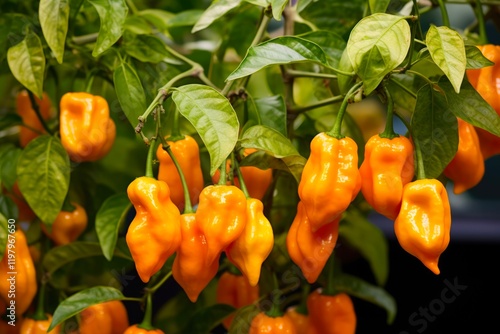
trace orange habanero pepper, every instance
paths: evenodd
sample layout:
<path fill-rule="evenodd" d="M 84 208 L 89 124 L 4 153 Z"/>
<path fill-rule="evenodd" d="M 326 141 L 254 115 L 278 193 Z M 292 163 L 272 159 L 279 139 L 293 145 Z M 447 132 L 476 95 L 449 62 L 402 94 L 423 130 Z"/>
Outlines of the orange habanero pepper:
<path fill-rule="evenodd" d="M 87 227 L 88 219 L 85 209 L 77 203 L 71 203 L 75 208 L 72 212 L 65 211 L 61 211 L 53 223 L 50 234 L 44 224 L 41 225 L 44 233 L 57 245 L 63 245 L 68 244 L 78 239 L 78 238 Z"/>
<path fill-rule="evenodd" d="M 51 323 L 52 319 L 52 315 L 46 314 L 47 320 L 37 320 L 30 318 L 25 318 L 22 323 L 20 329 L 20 334 L 60 334 L 61 330 L 60 324 L 54 328 L 49 332 L 47 331 Z"/>
<path fill-rule="evenodd" d="M 129 323 L 127 311 L 123 303 L 118 300 L 114 300 L 106 302 L 92 305 L 85 309 L 81 313 L 81 319 L 79 327 L 79 334 L 121 334 L 129 327 Z"/>
<path fill-rule="evenodd" d="M 319 333 L 326 334 L 354 334 L 356 330 L 357 319 L 353 303 L 351 297 L 345 293 L 341 293 L 333 295 L 328 295 L 322 294 L 320 288 L 310 293 L 307 299 L 307 306 L 311 323 Z"/>
<path fill-rule="evenodd" d="M 253 319 L 250 325 L 249 334 L 298 334 L 294 324 L 290 318 L 284 316 L 272 317 L 260 311 Z"/>
<path fill-rule="evenodd" d="M 138 327 L 138 325 L 136 324 L 127 328 L 123 334 L 166 334 L 160 329 L 150 329 L 150 330 Z"/>
<path fill-rule="evenodd" d="M 21 147 L 24 147 L 33 139 L 46 132 L 31 103 L 27 90 L 23 90 L 17 94 L 16 101 L 16 109 L 26 127 L 22 125 L 19 128 L 19 138 Z M 48 120 L 51 116 L 52 112 L 52 104 L 47 94 L 44 92 L 41 100 L 35 96 L 35 102 L 37 103 L 40 114 L 44 120 Z"/>

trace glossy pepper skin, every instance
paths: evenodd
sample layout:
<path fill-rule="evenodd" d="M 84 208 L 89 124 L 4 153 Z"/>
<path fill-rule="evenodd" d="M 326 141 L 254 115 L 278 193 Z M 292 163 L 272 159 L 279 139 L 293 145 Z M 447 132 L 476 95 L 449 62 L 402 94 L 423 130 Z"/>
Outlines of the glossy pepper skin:
<path fill-rule="evenodd" d="M 341 293 L 334 295 L 325 295 L 320 292 L 322 291 L 318 289 L 309 294 L 307 301 L 307 306 L 311 323 L 319 333 L 326 334 L 354 334 L 356 331 L 357 319 L 353 303 L 351 297 L 345 293 Z"/>
<path fill-rule="evenodd" d="M 371 137 L 367 142 L 365 146 L 365 156 L 359 170 L 361 175 L 361 191 L 364 197 L 374 210 L 388 218 L 394 220 L 398 215 L 401 204 L 403 187 L 413 179 L 414 171 L 413 145 L 409 139 L 403 136 L 396 137 L 391 139 L 387 138 L 381 138 L 378 134 Z"/>
<path fill-rule="evenodd" d="M 41 225 L 44 233 L 57 245 L 65 245 L 77 240 L 86 228 L 88 223 L 88 219 L 85 208 L 83 208 L 79 203 L 71 203 L 75 208 L 73 212 L 61 211 L 53 223 L 50 234 L 44 224 Z"/>
<path fill-rule="evenodd" d="M 182 288 L 193 303 L 197 301 L 199 295 L 212 279 L 216 276 L 219 266 L 219 259 L 209 262 L 207 260 L 208 245 L 205 237 L 202 232 L 198 222 L 194 213 L 186 213 L 181 215 L 180 219 L 181 233 L 181 244 L 177 250 L 172 269 L 173 277 Z"/>
<path fill-rule="evenodd" d="M 76 162 L 96 161 L 104 157 L 110 151 L 115 139 L 116 133 L 116 127 L 114 121 L 110 118 L 108 103 L 103 97 L 82 92 L 64 94 L 60 101 L 60 135 L 62 144 L 69 155 L 70 159 Z"/>
<path fill-rule="evenodd" d="M 283 316 L 275 317 L 271 317 L 260 311 L 253 319 L 250 325 L 249 334 L 298 334 L 293 322 L 290 318 Z"/>
<path fill-rule="evenodd" d="M 321 132 L 314 137 L 310 145 L 310 155 L 304 167 L 298 189 L 298 193 L 307 213 L 313 231 L 317 230 L 340 216 L 359 193 L 361 186 L 361 179 L 358 166 L 357 144 L 350 138 L 337 139 L 325 133 Z"/>
<path fill-rule="evenodd" d="M 61 331 L 60 325 L 56 326 L 54 329 L 49 332 L 47 332 L 48 329 L 52 320 L 52 315 L 47 314 L 47 320 L 36 320 L 29 318 L 25 318 L 22 323 L 20 329 L 20 334 L 59 334 Z"/>
<path fill-rule="evenodd" d="M 165 182 L 157 180 L 153 178 L 144 176 L 137 178 L 128 185 L 127 192 L 128 196 L 136 211 L 136 214 L 128 229 L 126 236 L 126 241 L 135 263 L 136 268 L 140 277 L 143 282 L 148 282 L 151 276 L 161 269 L 166 261 L 177 249 L 181 242 L 180 219 L 180 214 L 179 210 L 171 200 L 169 187 Z"/>
<path fill-rule="evenodd" d="M 37 280 L 35 267 L 30 252 L 25 234 L 18 225 L 14 234 L 8 234 L 14 236 L 8 238 L 5 252 L 0 263 L 0 296 L 5 302 L 10 302 L 11 297 L 9 297 L 10 283 L 9 279 L 11 275 L 7 274 L 13 271 L 9 260 L 15 259 L 15 266 L 16 278 L 15 282 L 16 288 L 15 303 L 16 309 L 16 314 L 21 315 L 27 311 L 31 304 L 37 292 Z"/>
<path fill-rule="evenodd" d="M 494 63 L 494 65 L 479 69 L 467 70 L 466 73 L 468 79 L 471 84 L 489 105 L 500 115 L 500 45 L 486 44 L 484 45 L 476 45 L 485 57 Z M 483 129 L 476 127 L 476 129 L 484 159 L 487 159 L 495 155 L 500 154 L 500 138 Z"/>
<path fill-rule="evenodd" d="M 235 186 L 227 185 L 211 185 L 204 188 L 200 195 L 198 208 L 196 212 L 196 220 L 199 221 L 201 231 L 205 237 L 208 246 L 207 253 L 207 259 L 208 263 L 218 260 L 221 253 L 242 234 L 245 228 L 247 217 L 247 199 L 243 192 Z"/>
<path fill-rule="evenodd" d="M 396 236 L 401 247 L 410 254 L 416 257 L 428 268 L 436 275 L 440 273 L 438 266 L 438 261 L 441 254 L 448 246 L 450 239 L 451 217 L 450 206 L 446 189 L 442 183 L 435 179 L 422 179 L 407 184 L 404 189 L 401 210 L 395 221 L 394 226 Z"/>
<path fill-rule="evenodd" d="M 26 90 L 22 90 L 17 94 L 16 101 L 16 110 L 23 122 L 27 126 L 19 126 L 19 139 L 21 147 L 24 147 L 33 139 L 46 132 L 35 111 L 32 107 L 28 92 Z M 35 96 L 35 101 L 37 104 L 41 115 L 44 120 L 48 120 L 51 116 L 52 112 L 52 104 L 47 94 L 44 92 L 41 100 Z"/>
<path fill-rule="evenodd" d="M 159 329 L 155 329 L 149 330 L 138 327 L 138 325 L 136 324 L 127 328 L 123 333 L 124 334 L 165 334 L 164 331 L 163 331 Z"/>
<path fill-rule="evenodd" d="M 291 259 L 301 270 L 307 281 L 312 284 L 317 280 L 335 247 L 338 237 L 339 222 L 341 218 L 340 216 L 335 219 L 314 232 L 312 230 L 311 224 L 305 210 L 303 203 L 299 202 L 297 208 L 297 212 L 288 232 L 286 239 L 286 246 Z"/>
<path fill-rule="evenodd" d="M 80 314 L 81 318 L 79 328 L 79 334 L 94 334 L 98 333 L 103 334 L 121 334 L 129 327 L 129 323 L 127 311 L 124 305 L 121 301 L 116 300 L 92 305 L 85 309 Z"/>
<path fill-rule="evenodd" d="M 218 303 L 231 305 L 237 309 L 251 304 L 258 300 L 259 296 L 259 287 L 250 285 L 246 277 L 228 272 L 224 272 L 220 277 L 217 284 L 216 295 L 216 302 Z M 225 328 L 229 329 L 234 316 L 233 314 L 224 319 L 222 323 Z"/>
<path fill-rule="evenodd" d="M 444 170 L 444 175 L 454 182 L 454 194 L 460 194 L 477 185 L 483 178 L 485 171 L 484 159 L 481 151 L 478 137 L 474 126 L 458 118 L 458 130 L 459 140 L 457 152 L 451 162 L 446 167 Z"/>
<path fill-rule="evenodd" d="M 320 334 L 313 325 L 310 318 L 308 314 L 299 313 L 296 307 L 292 307 L 287 309 L 284 316 L 290 319 L 293 323 L 298 334 Z"/>
<path fill-rule="evenodd" d="M 166 141 L 179 164 L 185 178 L 190 194 L 191 205 L 195 205 L 198 203 L 199 195 L 204 186 L 204 181 L 202 173 L 199 151 L 199 147 L 195 139 L 185 134 L 184 138 L 176 141 Z M 162 145 L 159 145 L 156 153 L 159 161 L 158 179 L 167 183 L 170 187 L 172 200 L 178 207 L 181 212 L 184 208 L 184 193 L 180 177 L 175 165 L 168 152 L 163 149 Z"/>
<path fill-rule="evenodd" d="M 231 244 L 227 247 L 226 252 L 229 259 L 243 274 L 248 279 L 250 286 L 256 286 L 259 280 L 262 264 L 272 251 L 274 244 L 274 236 L 272 227 L 269 221 L 263 212 L 263 204 L 259 199 L 251 198 L 247 198 L 247 216 L 245 228 L 240 236 Z"/>

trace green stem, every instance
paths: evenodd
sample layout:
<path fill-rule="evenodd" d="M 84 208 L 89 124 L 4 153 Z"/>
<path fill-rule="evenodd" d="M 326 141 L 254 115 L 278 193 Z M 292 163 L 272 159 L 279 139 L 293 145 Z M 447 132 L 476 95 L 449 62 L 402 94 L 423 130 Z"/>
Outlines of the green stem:
<path fill-rule="evenodd" d="M 176 141 L 180 139 L 184 139 L 184 137 L 180 132 L 180 118 L 179 113 L 175 108 L 174 113 L 174 118 L 171 133 L 171 137 L 170 135 L 169 140 Z"/>
<path fill-rule="evenodd" d="M 71 38 L 72 42 L 73 43 L 77 45 L 82 45 L 95 42 L 97 40 L 98 34 L 99 33 L 92 33 L 90 34 L 78 36 L 74 36 Z"/>
<path fill-rule="evenodd" d="M 473 5 L 474 10 L 476 17 L 478 21 L 479 35 L 479 43 L 482 45 L 488 44 L 489 41 L 488 41 L 486 28 L 483 10 L 482 9 L 482 4 L 481 0 L 475 0 L 475 2 Z"/>
<path fill-rule="evenodd" d="M 45 281 L 42 278 L 42 283 L 39 290 L 37 304 L 35 314 L 33 315 L 33 319 L 38 320 L 46 320 L 48 319 L 45 313 L 44 305 L 45 301 L 46 285 Z"/>
<path fill-rule="evenodd" d="M 126 0 L 126 2 L 128 6 L 131 10 L 134 15 L 138 14 L 138 10 L 133 1 L 134 0 Z"/>
<path fill-rule="evenodd" d="M 280 292 L 278 280 L 275 273 L 273 271 L 272 275 L 273 279 L 273 289 L 270 294 L 272 304 L 271 308 L 266 314 L 271 317 L 278 317 L 283 315 L 283 314 L 280 309 L 277 301 L 275 300 L 276 292 Z"/>
<path fill-rule="evenodd" d="M 451 27 L 450 24 L 450 22 L 448 14 L 446 7 L 446 5 L 443 0 L 437 0 L 438 4 L 440 8 L 441 13 L 443 22 L 443 25 L 449 28 Z"/>
<path fill-rule="evenodd" d="M 225 160 L 219 168 L 220 172 L 220 177 L 218 183 L 218 185 L 225 185 L 226 183 L 227 174 L 226 167 L 226 162 Z"/>
<path fill-rule="evenodd" d="M 32 108 L 35 112 L 39 120 L 46 132 L 50 134 L 51 135 L 53 135 L 53 133 L 45 121 L 45 120 L 41 114 L 38 104 L 36 102 L 34 95 L 31 91 L 28 90 L 28 94 L 31 104 Z"/>
<path fill-rule="evenodd" d="M 296 311 L 297 312 L 301 314 L 307 315 L 308 314 L 307 303 L 307 299 L 310 293 L 310 288 L 312 287 L 308 284 L 305 284 L 303 287 L 302 292 L 302 296 L 300 304 L 297 306 Z"/>
<path fill-rule="evenodd" d="M 420 26 L 419 25 L 419 21 L 418 19 L 414 21 L 413 22 L 413 23 L 411 31 L 411 35 L 410 42 L 411 40 L 410 47 L 408 53 L 408 59 L 407 63 L 404 67 L 404 71 L 408 70 L 411 66 L 412 65 L 413 51 L 415 47 L 415 38 L 417 30 Z M 418 5 L 415 0 L 413 0 L 414 2 L 414 9 L 417 15 L 418 15 Z"/>
<path fill-rule="evenodd" d="M 243 176 L 240 169 L 239 165 L 237 161 L 234 157 L 234 155 L 233 154 L 233 158 L 234 168 L 236 169 L 240 186 L 241 189 L 247 198 L 250 198 Z"/>
<path fill-rule="evenodd" d="M 327 295 L 332 295 L 336 294 L 336 290 L 333 283 L 334 281 L 334 269 L 335 265 L 333 253 L 328 260 L 327 265 L 327 278 L 326 285 L 322 293 L 322 294 Z"/>
<path fill-rule="evenodd" d="M 318 73 L 306 71 L 302 71 L 290 69 L 285 69 L 286 73 L 288 76 L 297 78 L 298 77 L 306 77 L 324 79 L 337 79 L 337 75 L 326 73 Z"/>
<path fill-rule="evenodd" d="M 162 286 L 172 275 L 172 271 L 169 271 L 157 284 L 150 288 L 148 288 L 149 294 L 152 294 Z"/>
<path fill-rule="evenodd" d="M 416 158 L 417 162 L 417 175 L 416 175 L 418 180 L 424 179 L 426 178 L 425 173 L 425 169 L 423 159 L 423 157 L 419 141 L 415 140 L 413 143 L 415 147 Z"/>
<path fill-rule="evenodd" d="M 428 84 L 433 85 L 435 84 L 427 77 L 423 74 L 412 70 L 408 70 L 407 73 L 410 73 L 418 76 L 425 80 Z"/>
<path fill-rule="evenodd" d="M 300 107 L 290 107 L 288 111 L 291 113 L 295 113 L 296 114 L 305 112 L 314 109 L 325 106 L 343 101 L 344 97 L 340 95 L 332 97 L 323 100 L 306 106 Z"/>
<path fill-rule="evenodd" d="M 351 88 L 345 96 L 339 110 L 334 126 L 331 131 L 328 132 L 328 134 L 338 139 L 344 138 L 341 134 L 341 127 L 343 119 L 349 100 L 354 93 L 363 85 L 362 81 L 356 84 L 352 87 Z"/>
<path fill-rule="evenodd" d="M 155 139 L 153 139 L 149 144 L 148 154 L 147 155 L 145 175 L 146 177 L 150 177 L 152 178 L 154 177 L 153 170 L 153 160 L 155 144 Z"/>
<path fill-rule="evenodd" d="M 389 91 L 386 86 L 387 85 L 384 85 L 384 89 L 385 95 L 387 99 L 387 112 L 385 129 L 384 130 L 380 135 L 381 138 L 387 138 L 391 139 L 396 137 L 400 136 L 394 132 L 393 123 L 393 117 L 394 103 L 391 95 Z"/>
<path fill-rule="evenodd" d="M 414 98 L 416 98 L 417 94 L 412 91 L 404 85 L 399 82 L 400 81 L 394 80 L 392 77 L 390 78 L 391 82 L 392 82 L 398 86 L 403 90 Z"/>
<path fill-rule="evenodd" d="M 166 143 L 163 144 L 163 149 L 168 153 L 174 164 L 180 177 L 183 189 L 185 200 L 184 213 L 191 213 L 193 212 L 192 203 L 191 204 L 189 189 L 184 174 L 178 161 L 170 147 L 171 146 Z"/>
<path fill-rule="evenodd" d="M 152 298 L 152 294 L 148 294 L 147 297 L 145 314 L 143 320 L 137 327 L 148 330 L 152 330 L 155 329 L 152 325 L 152 315 L 153 311 Z"/>
<path fill-rule="evenodd" d="M 417 27 L 418 36 L 421 40 L 423 38 L 423 34 L 420 21 L 420 12 L 417 0 L 412 0 L 413 2 L 414 17 L 415 15 L 417 18 L 417 20 L 415 20 Z M 412 43 L 414 42 L 412 39 Z M 413 37 L 415 37 L 414 35 Z"/>

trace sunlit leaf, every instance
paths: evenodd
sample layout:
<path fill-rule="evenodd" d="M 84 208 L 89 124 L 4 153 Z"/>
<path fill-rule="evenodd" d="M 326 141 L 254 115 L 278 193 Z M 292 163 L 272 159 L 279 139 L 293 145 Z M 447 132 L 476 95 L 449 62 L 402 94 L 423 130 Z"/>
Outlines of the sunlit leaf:
<path fill-rule="evenodd" d="M 100 28 L 97 40 L 92 54 L 95 58 L 111 47 L 122 35 L 124 30 L 124 26 L 128 11 L 128 8 L 124 0 L 88 0 L 95 8 L 100 18 Z"/>
<path fill-rule="evenodd" d="M 70 7 L 69 0 L 41 0 L 39 6 L 39 13 L 40 23 L 43 33 L 48 45 L 54 53 L 58 62 L 62 64 L 68 25 Z"/>

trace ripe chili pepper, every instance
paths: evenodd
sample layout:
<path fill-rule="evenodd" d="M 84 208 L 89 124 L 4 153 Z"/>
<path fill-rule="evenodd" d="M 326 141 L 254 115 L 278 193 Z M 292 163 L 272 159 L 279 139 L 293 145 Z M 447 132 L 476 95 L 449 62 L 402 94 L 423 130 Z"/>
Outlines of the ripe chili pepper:
<path fill-rule="evenodd" d="M 484 159 L 481 152 L 479 140 L 474 126 L 458 118 L 458 128 L 459 142 L 457 151 L 454 157 L 444 170 L 444 175 L 454 182 L 454 194 L 460 194 L 477 185 L 483 178 L 485 170 Z"/>
<path fill-rule="evenodd" d="M 485 57 L 494 63 L 494 65 L 479 69 L 467 70 L 466 73 L 468 79 L 471 84 L 489 105 L 500 115 L 500 85 L 497 84 L 500 77 L 500 45 L 487 44 L 485 45 L 476 45 Z M 495 155 L 500 154 L 500 138 L 483 129 L 476 127 L 482 153 L 484 159 L 487 159 Z"/>
<path fill-rule="evenodd" d="M 23 122 L 27 126 L 19 126 L 19 139 L 21 147 L 24 147 L 33 139 L 46 132 L 31 103 L 27 90 L 23 90 L 17 94 L 16 101 L 16 110 Z M 52 112 L 52 104 L 47 94 L 44 92 L 41 100 L 35 96 L 35 102 L 37 103 L 40 114 L 44 120 L 48 120 L 51 116 Z"/>
<path fill-rule="evenodd" d="M 44 233 L 57 245 L 63 245 L 68 244 L 78 239 L 78 238 L 87 227 L 88 219 L 85 208 L 78 204 L 73 202 L 72 204 L 75 208 L 73 212 L 61 211 L 52 224 L 52 229 L 50 234 L 44 224 L 41 225 Z"/>
<path fill-rule="evenodd" d="M 191 213 L 186 213 L 181 215 L 180 219 L 181 233 L 181 243 L 176 252 L 176 256 L 173 263 L 172 272 L 174 278 L 183 289 L 190 300 L 194 303 L 201 292 L 216 275 L 219 265 L 218 258 L 211 262 L 207 262 L 207 255 L 208 247 L 206 239 L 201 230 L 195 214 Z"/>
<path fill-rule="evenodd" d="M 199 221 L 201 231 L 205 236 L 208 247 L 207 252 L 207 262 L 210 263 L 218 259 L 221 253 L 242 234 L 245 228 L 247 217 L 247 200 L 245 195 L 240 189 L 235 186 L 227 185 L 211 185 L 204 188 L 200 194 L 199 203 L 196 213 L 196 220 Z"/>
<path fill-rule="evenodd" d="M 321 273 L 337 242 L 340 216 L 331 222 L 323 226 L 313 233 L 310 221 L 306 213 L 303 203 L 300 201 L 297 206 L 297 212 L 288 232 L 286 239 L 287 250 L 292 260 L 301 270 L 305 278 L 311 284 L 315 282 Z"/>
<path fill-rule="evenodd" d="M 10 324 L 6 321 L 0 319 L 0 333 L 5 334 L 19 334 L 20 332 L 20 327 L 22 323 L 22 318 L 16 316 L 16 319 L 15 326 Z M 6 308 L 2 308 L 3 311 Z"/>
<path fill-rule="evenodd" d="M 378 134 L 371 137 L 367 142 L 365 146 L 365 157 L 360 169 L 362 183 L 361 190 L 366 201 L 372 206 L 374 210 L 392 220 L 396 218 L 400 210 L 403 189 L 404 185 L 408 183 L 413 179 L 414 171 L 413 145 L 409 139 L 403 136 L 396 137 L 391 139 L 387 138 L 381 138 Z"/>
<path fill-rule="evenodd" d="M 321 227 L 331 222 L 337 218 L 344 212 L 360 191 L 361 185 L 361 179 L 358 166 L 357 144 L 350 138 L 338 139 L 322 132 L 314 137 L 310 145 L 311 150 L 310 155 L 304 167 L 298 189 L 299 197 L 303 204 L 310 222 L 312 230 L 316 231 Z"/>
<path fill-rule="evenodd" d="M 6 194 L 15 202 L 18 209 L 18 221 L 22 222 L 31 221 L 37 216 L 35 214 L 26 201 L 23 196 L 19 188 L 16 180 L 12 188 L 12 192 Z"/>
<path fill-rule="evenodd" d="M 168 186 L 165 182 L 157 180 L 153 178 L 144 176 L 137 178 L 131 182 L 127 189 L 128 196 L 136 211 L 136 214 L 128 229 L 126 236 L 126 241 L 133 257 L 138 274 L 143 282 L 148 282 L 151 276 L 161 269 L 166 261 L 177 249 L 181 242 L 180 219 L 180 212 L 170 198 L 170 191 Z"/>
<path fill-rule="evenodd" d="M 25 318 L 22 323 L 20 329 L 20 334 L 58 334 L 62 331 L 60 325 L 57 326 L 49 332 L 47 332 L 52 320 L 52 315 L 46 314 L 47 320 L 37 320 L 30 318 Z"/>
<path fill-rule="evenodd" d="M 310 293 L 307 299 L 307 306 L 309 313 L 310 321 L 319 333 L 326 334 L 354 334 L 356 330 L 357 319 L 353 303 L 351 297 L 345 293 L 341 293 L 334 295 L 328 295 L 322 294 L 320 288 Z"/>
<path fill-rule="evenodd" d="M 116 127 L 114 121 L 110 118 L 108 102 L 102 97 L 81 92 L 76 93 L 67 93 L 62 96 L 60 103 L 60 134 L 62 144 L 71 159 L 76 162 L 95 161 L 104 157 L 110 151 L 115 139 L 116 133 Z"/>
<path fill-rule="evenodd" d="M 251 198 L 247 198 L 247 217 L 244 230 L 240 236 L 232 243 L 227 247 L 226 252 L 228 258 L 243 274 L 248 279 L 250 286 L 256 286 L 259 280 L 262 264 L 272 251 L 274 244 L 274 238 L 272 226 L 269 221 L 265 216 L 263 212 L 263 204 L 259 199 Z"/>
<path fill-rule="evenodd" d="M 163 331 L 159 329 L 152 329 L 150 330 L 138 327 L 138 325 L 136 324 L 127 328 L 123 334 L 165 334 L 164 331 Z"/>
<path fill-rule="evenodd" d="M 199 147 L 195 139 L 185 134 L 184 138 L 176 141 L 166 141 L 170 147 L 183 172 L 190 194 L 191 205 L 196 205 L 198 202 L 199 195 L 204 186 L 204 181 L 200 162 Z M 171 196 L 172 200 L 182 212 L 184 208 L 184 192 L 180 176 L 174 163 L 169 154 L 163 149 L 162 145 L 159 145 L 156 153 L 159 161 L 158 179 L 164 181 L 168 184 L 171 191 Z"/>
<path fill-rule="evenodd" d="M 80 313 L 81 317 L 79 328 L 79 334 L 94 334 L 98 333 L 103 334 L 121 334 L 129 327 L 129 323 L 127 311 L 124 305 L 121 301 L 116 300 L 92 305 L 85 309 Z"/>
<path fill-rule="evenodd" d="M 217 303 L 226 304 L 233 306 L 237 309 L 251 304 L 258 300 L 259 296 L 259 287 L 250 285 L 246 277 L 228 272 L 224 272 L 220 277 L 217 283 L 216 298 Z M 234 316 L 233 314 L 224 319 L 222 323 L 225 328 L 229 329 Z"/>
<path fill-rule="evenodd" d="M 250 326 L 249 333 L 250 334 L 298 334 L 293 322 L 289 317 L 282 316 L 274 317 L 269 316 L 262 312 L 260 312 L 253 318 Z"/>
<path fill-rule="evenodd" d="M 313 325 L 309 315 L 298 312 L 297 307 L 291 307 L 286 310 L 284 317 L 288 318 L 293 322 L 297 332 L 297 334 L 320 334 Z"/>
<path fill-rule="evenodd" d="M 29 251 L 27 240 L 24 233 L 18 225 L 12 239 L 8 238 L 5 252 L 0 263 L 0 297 L 6 301 L 10 301 L 9 293 L 11 285 L 15 283 L 15 299 L 16 314 L 21 315 L 27 311 L 31 304 L 37 292 L 37 281 L 35 267 Z M 15 281 L 10 280 L 12 274 L 7 274 L 13 271 L 12 262 L 15 258 L 15 270 L 16 274 Z M 12 251 L 15 251 L 15 257 L 14 256 Z"/>
<path fill-rule="evenodd" d="M 436 274 L 439 274 L 438 261 L 441 254 L 447 247 L 450 239 L 451 217 L 450 205 L 445 187 L 441 182 L 435 179 L 421 179 L 405 185 L 403 192 L 403 198 L 400 212 L 394 223 L 395 233 L 399 243 L 408 253 L 416 257 L 428 268 Z"/>

